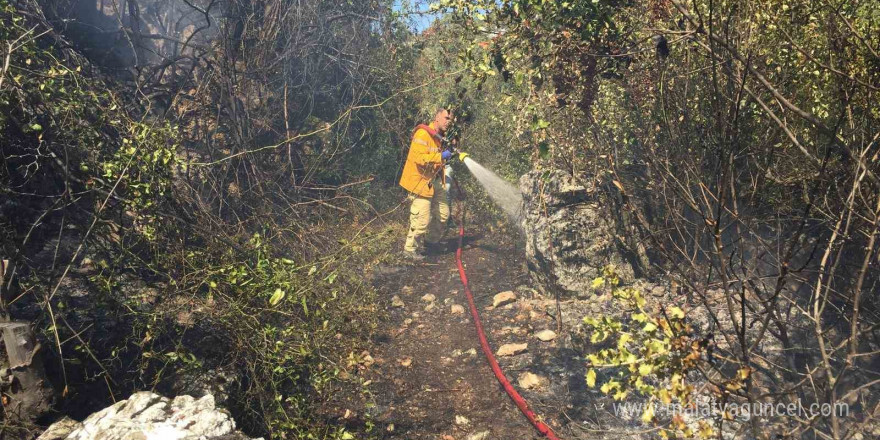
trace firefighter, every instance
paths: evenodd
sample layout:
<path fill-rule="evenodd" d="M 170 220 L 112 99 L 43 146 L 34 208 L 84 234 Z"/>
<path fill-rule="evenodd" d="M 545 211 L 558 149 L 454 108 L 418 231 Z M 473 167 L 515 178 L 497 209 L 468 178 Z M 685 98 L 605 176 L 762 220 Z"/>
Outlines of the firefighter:
<path fill-rule="evenodd" d="M 410 193 L 410 225 L 404 249 L 404 255 L 415 260 L 422 260 L 428 252 L 439 249 L 439 242 L 442 237 L 450 212 L 450 208 L 446 192 L 444 162 L 452 158 L 454 153 L 443 148 L 442 138 L 452 121 L 453 116 L 449 109 L 441 108 L 436 113 L 433 121 L 427 125 L 421 124 L 415 129 L 399 184 Z"/>

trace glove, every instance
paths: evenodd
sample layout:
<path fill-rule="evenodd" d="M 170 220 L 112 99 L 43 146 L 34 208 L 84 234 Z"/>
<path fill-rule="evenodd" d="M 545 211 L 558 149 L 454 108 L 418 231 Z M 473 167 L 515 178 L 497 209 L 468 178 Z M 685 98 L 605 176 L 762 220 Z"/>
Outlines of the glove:
<path fill-rule="evenodd" d="M 446 160 L 448 160 L 453 157 L 453 152 L 448 150 L 444 150 L 441 154 L 441 158 L 445 161 Z"/>
<path fill-rule="evenodd" d="M 458 155 L 460 161 L 462 161 L 462 163 L 465 159 L 466 158 L 470 156 L 466 153 L 462 152 Z"/>

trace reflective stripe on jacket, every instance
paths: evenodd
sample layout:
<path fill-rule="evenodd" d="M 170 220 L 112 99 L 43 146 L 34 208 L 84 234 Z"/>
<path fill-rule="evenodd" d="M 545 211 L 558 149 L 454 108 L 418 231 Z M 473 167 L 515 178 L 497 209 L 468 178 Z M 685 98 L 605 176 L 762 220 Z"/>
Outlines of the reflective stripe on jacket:
<path fill-rule="evenodd" d="M 432 197 L 434 193 L 432 180 L 438 177 L 445 182 L 441 153 L 442 149 L 442 142 L 432 122 L 430 126 L 420 125 L 415 130 L 399 183 L 403 188 L 412 193 L 422 197 Z"/>

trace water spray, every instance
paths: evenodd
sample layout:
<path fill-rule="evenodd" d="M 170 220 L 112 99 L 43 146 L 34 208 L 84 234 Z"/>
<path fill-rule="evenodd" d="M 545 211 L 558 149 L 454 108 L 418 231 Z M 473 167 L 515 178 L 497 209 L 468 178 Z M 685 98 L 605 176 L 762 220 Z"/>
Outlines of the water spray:
<path fill-rule="evenodd" d="M 523 198 L 521 192 L 511 183 L 503 179 L 468 156 L 465 156 L 463 162 L 468 169 L 486 191 L 492 199 L 517 225 L 522 218 L 522 210 Z"/>
<path fill-rule="evenodd" d="M 457 155 L 458 159 L 462 162 L 494 201 L 515 224 L 519 225 L 523 217 L 522 213 L 523 198 L 521 193 L 516 186 L 500 177 L 496 174 L 483 166 L 473 159 L 466 153 L 458 151 L 453 145 L 449 150 Z"/>

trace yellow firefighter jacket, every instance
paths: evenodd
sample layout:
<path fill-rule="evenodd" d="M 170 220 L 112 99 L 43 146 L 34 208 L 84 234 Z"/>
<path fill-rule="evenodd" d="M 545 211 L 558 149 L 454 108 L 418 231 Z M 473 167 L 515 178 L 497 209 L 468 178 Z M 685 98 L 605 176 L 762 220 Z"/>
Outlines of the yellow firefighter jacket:
<path fill-rule="evenodd" d="M 420 125 L 415 130 L 399 183 L 405 190 L 422 197 L 432 197 L 434 192 L 432 181 L 439 176 L 444 184 L 445 178 L 441 156 L 442 146 L 442 140 L 431 122 L 430 126 Z"/>

